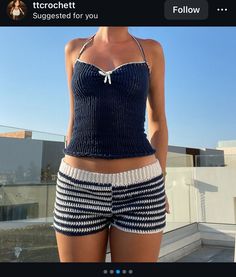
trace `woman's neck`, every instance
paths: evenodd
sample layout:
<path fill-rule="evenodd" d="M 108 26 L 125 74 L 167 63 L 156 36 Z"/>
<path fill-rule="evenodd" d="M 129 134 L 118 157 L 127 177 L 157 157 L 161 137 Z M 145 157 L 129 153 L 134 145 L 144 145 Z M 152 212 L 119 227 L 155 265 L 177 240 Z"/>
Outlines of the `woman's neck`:
<path fill-rule="evenodd" d="M 105 43 L 122 43 L 130 39 L 130 35 L 128 31 L 128 27 L 99 27 L 99 28 L 96 34 L 96 39 L 102 40 Z"/>

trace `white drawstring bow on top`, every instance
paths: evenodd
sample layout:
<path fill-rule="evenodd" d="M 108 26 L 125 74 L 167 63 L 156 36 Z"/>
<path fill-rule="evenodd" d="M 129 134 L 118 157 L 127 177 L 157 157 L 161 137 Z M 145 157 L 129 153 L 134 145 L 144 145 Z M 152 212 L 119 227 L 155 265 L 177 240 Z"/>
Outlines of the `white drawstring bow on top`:
<path fill-rule="evenodd" d="M 112 73 L 112 71 L 108 71 L 104 72 L 99 70 L 98 72 L 102 75 L 105 76 L 104 81 L 104 83 L 106 83 L 108 79 L 109 84 L 111 84 L 111 76 L 110 76 Z"/>

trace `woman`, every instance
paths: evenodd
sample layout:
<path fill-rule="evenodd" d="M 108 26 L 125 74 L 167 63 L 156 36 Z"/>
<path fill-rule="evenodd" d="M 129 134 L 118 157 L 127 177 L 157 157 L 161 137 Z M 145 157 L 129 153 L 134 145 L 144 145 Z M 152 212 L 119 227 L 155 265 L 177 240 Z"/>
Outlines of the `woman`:
<path fill-rule="evenodd" d="M 168 136 L 164 104 L 164 59 L 161 44 L 151 39 L 139 39 L 131 35 L 128 31 L 128 27 L 99 27 L 97 32 L 89 38 L 85 39 L 80 38 L 74 39 L 67 43 L 65 50 L 66 69 L 70 96 L 70 117 L 66 139 L 65 157 L 61 161 L 57 181 L 54 214 L 54 225 L 59 252 L 60 262 L 105 262 L 108 237 L 110 244 L 112 262 L 157 262 L 163 230 L 166 224 L 166 212 L 170 212 L 164 184 L 167 151 L 168 143 Z M 148 102 L 149 131 L 151 138 L 151 144 L 147 139 L 144 130 L 145 111 L 147 98 Z"/>
<path fill-rule="evenodd" d="M 24 11 L 22 10 L 20 1 L 18 0 L 14 0 L 12 6 L 11 10 L 10 11 L 10 15 L 12 15 L 12 17 L 15 21 L 16 20 L 20 17 L 21 14 L 24 15 Z"/>

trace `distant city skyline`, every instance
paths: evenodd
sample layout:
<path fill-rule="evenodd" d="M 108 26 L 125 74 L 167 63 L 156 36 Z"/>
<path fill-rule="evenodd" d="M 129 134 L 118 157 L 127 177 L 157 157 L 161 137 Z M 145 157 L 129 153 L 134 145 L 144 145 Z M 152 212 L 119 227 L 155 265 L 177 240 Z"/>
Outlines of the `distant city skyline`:
<path fill-rule="evenodd" d="M 236 113 L 235 109 L 236 97 L 236 69 L 235 65 L 236 55 L 236 27 L 129 27 L 130 33 L 141 38 L 151 38 L 160 42 L 163 46 L 166 63 L 165 93 L 167 118 L 169 134 L 169 145 L 173 145 L 186 147 L 213 148 L 217 146 L 218 141 L 236 139 Z M 65 135 L 69 118 L 69 99 L 64 60 L 64 46 L 70 40 L 77 37 L 87 37 L 95 33 L 98 27 L 1 27 L 0 36 L 3 40 L 0 46 L 0 99 L 1 103 L 0 116 L 0 125 Z"/>

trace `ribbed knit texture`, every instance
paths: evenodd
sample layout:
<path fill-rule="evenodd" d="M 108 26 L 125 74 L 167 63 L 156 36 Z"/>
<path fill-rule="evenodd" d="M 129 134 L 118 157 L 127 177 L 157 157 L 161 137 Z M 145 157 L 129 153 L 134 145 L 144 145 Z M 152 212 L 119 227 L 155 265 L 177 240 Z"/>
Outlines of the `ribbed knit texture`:
<path fill-rule="evenodd" d="M 120 172 L 114 173 L 100 173 L 86 170 L 71 166 L 71 165 L 64 161 L 63 157 L 60 164 L 59 171 L 67 175 L 71 176 L 74 180 L 80 180 L 77 182 L 89 182 L 105 184 L 111 183 L 115 186 L 123 186 L 137 183 L 146 181 L 157 176 L 163 175 L 162 170 L 160 163 L 158 159 L 153 163 L 141 167 Z"/>
<path fill-rule="evenodd" d="M 74 96 L 74 110 L 75 114 L 72 137 L 69 143 L 62 153 L 74 156 L 81 156 L 100 157 L 109 159 L 131 157 L 149 155 L 155 153 L 155 149 L 151 145 L 147 138 L 144 128 L 147 96 L 149 88 L 149 70 L 147 62 L 133 62 L 121 65 L 114 69 L 110 75 L 111 81 L 110 85 L 108 81 L 104 83 L 104 76 L 99 73 L 100 68 L 92 64 L 81 61 L 78 59 L 75 64 L 72 79 L 72 88 Z"/>

